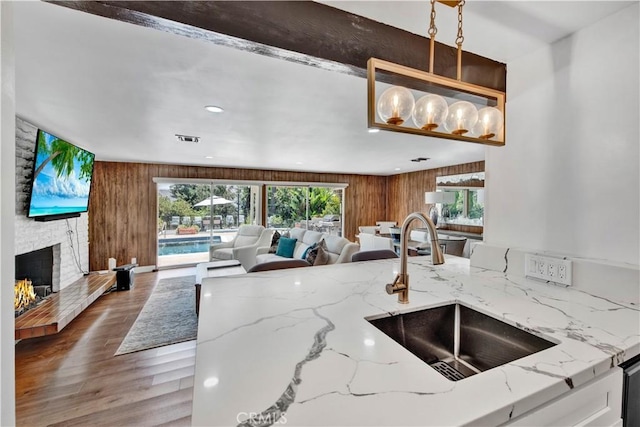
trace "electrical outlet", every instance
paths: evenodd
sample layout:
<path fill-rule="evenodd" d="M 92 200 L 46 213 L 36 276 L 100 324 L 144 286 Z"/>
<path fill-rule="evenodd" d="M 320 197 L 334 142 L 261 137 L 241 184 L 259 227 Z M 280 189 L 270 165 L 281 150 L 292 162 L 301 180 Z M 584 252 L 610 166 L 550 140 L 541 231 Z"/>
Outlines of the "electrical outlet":
<path fill-rule="evenodd" d="M 545 260 L 543 259 L 538 259 L 537 263 L 538 269 L 537 273 L 542 276 L 546 276 L 547 272 L 547 265 Z"/>
<path fill-rule="evenodd" d="M 572 278 L 571 275 L 571 268 L 572 262 L 566 259 L 556 258 L 532 254 L 525 254 L 525 276 L 570 286 Z"/>
<path fill-rule="evenodd" d="M 566 266 L 561 264 L 561 265 L 558 266 L 558 277 L 561 279 L 566 279 L 567 275 L 567 270 Z"/>
<path fill-rule="evenodd" d="M 556 276 L 556 264 L 552 262 L 548 264 L 548 276 L 551 278 L 555 278 Z"/>

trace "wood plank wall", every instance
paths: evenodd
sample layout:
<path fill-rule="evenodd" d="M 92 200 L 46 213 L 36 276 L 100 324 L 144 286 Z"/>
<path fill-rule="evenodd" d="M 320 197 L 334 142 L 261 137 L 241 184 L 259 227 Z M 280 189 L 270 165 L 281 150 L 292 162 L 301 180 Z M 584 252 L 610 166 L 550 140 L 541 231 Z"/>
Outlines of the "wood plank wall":
<path fill-rule="evenodd" d="M 440 176 L 460 174 L 485 171 L 485 161 L 480 161 L 471 163 L 396 175 L 388 177 L 387 184 L 387 219 L 390 221 L 396 221 L 399 225 L 409 213 L 417 211 L 428 213 L 428 209 L 424 202 L 424 193 L 428 191 L 435 191 L 436 187 L 436 177 Z"/>
<path fill-rule="evenodd" d="M 129 263 L 134 256 L 140 265 L 155 265 L 157 254 L 157 192 L 153 177 L 270 181 L 345 183 L 350 185 L 345 192 L 345 237 L 354 242 L 358 225 L 375 224 L 375 220 L 385 220 L 387 203 L 387 177 L 343 174 L 330 174 L 275 171 L 135 163 L 109 162 L 95 162 L 89 211 L 89 254 L 91 271 L 107 269 L 108 257 L 116 258 L 118 265 Z"/>
<path fill-rule="evenodd" d="M 376 221 L 387 220 L 401 222 L 412 211 L 427 211 L 424 202 L 424 191 L 435 191 L 435 180 L 437 176 L 484 171 L 484 161 L 471 163 L 386 177 L 380 176 L 273 171 L 155 164 L 111 162 L 96 162 L 89 211 L 89 254 L 91 271 L 106 269 L 109 256 L 116 258 L 118 265 L 127 263 L 135 256 L 140 265 L 155 265 L 157 254 L 157 192 L 153 177 L 270 181 L 348 183 L 348 187 L 345 193 L 345 237 L 356 242 L 357 226 L 362 225 L 373 225 Z"/>

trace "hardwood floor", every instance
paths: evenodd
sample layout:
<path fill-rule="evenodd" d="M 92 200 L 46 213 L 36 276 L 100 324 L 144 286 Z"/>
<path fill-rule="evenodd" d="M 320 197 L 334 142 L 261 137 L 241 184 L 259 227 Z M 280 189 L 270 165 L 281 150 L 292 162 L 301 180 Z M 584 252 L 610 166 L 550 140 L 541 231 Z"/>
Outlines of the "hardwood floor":
<path fill-rule="evenodd" d="M 113 356 L 159 279 L 167 277 L 195 275 L 195 268 L 136 274 L 134 287 L 131 291 L 117 292 L 102 296 L 58 334 L 21 341 L 16 346 L 16 417 L 18 426 L 93 426 L 190 425 L 195 357 L 195 341 L 187 342 L 119 356 Z"/>

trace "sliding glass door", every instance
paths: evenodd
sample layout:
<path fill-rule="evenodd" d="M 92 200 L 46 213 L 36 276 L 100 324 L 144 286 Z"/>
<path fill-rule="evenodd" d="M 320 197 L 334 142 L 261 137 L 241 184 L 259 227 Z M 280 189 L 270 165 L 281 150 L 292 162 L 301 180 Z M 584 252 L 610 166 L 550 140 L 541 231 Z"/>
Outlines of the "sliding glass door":
<path fill-rule="evenodd" d="M 191 265 L 209 260 L 209 248 L 211 244 L 232 241 L 240 225 L 256 223 L 257 219 L 255 203 L 259 190 L 259 186 L 189 182 L 181 181 L 179 182 L 163 182 L 158 184 L 158 268 Z"/>
<path fill-rule="evenodd" d="M 331 185 L 305 184 L 263 184 L 251 181 L 240 183 L 197 180 L 174 180 L 157 178 L 158 200 L 157 223 L 158 227 L 157 268 L 194 265 L 209 260 L 209 248 L 211 244 L 231 241 L 235 238 L 239 226 L 246 224 L 264 224 L 268 227 L 282 230 L 299 227 L 339 236 L 343 236 L 343 199 L 345 187 L 338 184 Z M 265 207 L 260 206 L 263 200 L 267 201 Z M 262 188 L 266 193 L 263 199 Z"/>
<path fill-rule="evenodd" d="M 343 236 L 342 224 L 343 188 L 326 186 L 268 185 L 266 189 L 267 193 L 267 227 L 284 230 L 294 227 L 298 227 Z"/>

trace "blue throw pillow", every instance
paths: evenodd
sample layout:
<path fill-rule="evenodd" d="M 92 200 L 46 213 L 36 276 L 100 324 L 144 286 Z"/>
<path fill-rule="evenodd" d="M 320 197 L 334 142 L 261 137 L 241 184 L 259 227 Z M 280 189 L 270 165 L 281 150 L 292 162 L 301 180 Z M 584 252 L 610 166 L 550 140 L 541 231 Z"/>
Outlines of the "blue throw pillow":
<path fill-rule="evenodd" d="M 318 243 L 314 243 L 305 250 L 301 257 L 301 259 L 306 260 L 309 253 L 312 250 L 316 247 Z"/>
<path fill-rule="evenodd" d="M 293 258 L 293 254 L 294 252 L 297 239 L 293 238 L 281 237 L 278 242 L 278 246 L 276 251 L 276 255 L 288 258 Z"/>
<path fill-rule="evenodd" d="M 320 247 L 323 247 L 323 249 L 326 249 L 326 243 L 323 238 L 318 242 L 313 244 L 311 248 L 306 252 L 305 257 L 304 259 L 312 265 L 315 265 L 315 261 L 317 257 Z"/>

